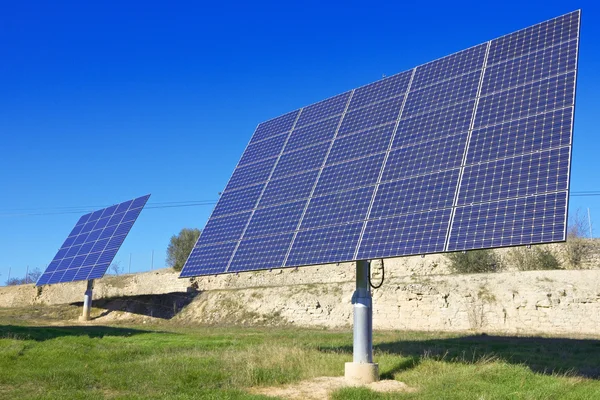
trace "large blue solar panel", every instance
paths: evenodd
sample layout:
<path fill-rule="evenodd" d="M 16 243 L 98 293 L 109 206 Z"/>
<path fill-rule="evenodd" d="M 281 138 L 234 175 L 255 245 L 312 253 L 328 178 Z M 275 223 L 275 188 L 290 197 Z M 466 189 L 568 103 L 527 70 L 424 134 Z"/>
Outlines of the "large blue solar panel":
<path fill-rule="evenodd" d="M 483 248 L 552 242 L 565 240 L 579 34 L 580 12 L 576 11 L 434 61 L 278 117 L 259 125 L 180 276 L 189 276 Z"/>
<path fill-rule="evenodd" d="M 135 199 L 92 212 L 81 217 L 53 259 L 38 280 L 36 285 L 52 284 L 83 280 L 97 279 L 103 276 L 113 260 L 123 242 L 150 196 L 146 195 Z"/>

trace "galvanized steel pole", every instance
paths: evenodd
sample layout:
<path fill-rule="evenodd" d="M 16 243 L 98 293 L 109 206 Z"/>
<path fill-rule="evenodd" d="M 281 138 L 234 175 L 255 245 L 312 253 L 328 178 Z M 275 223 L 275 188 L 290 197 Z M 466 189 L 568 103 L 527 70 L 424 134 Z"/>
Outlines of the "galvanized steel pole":
<path fill-rule="evenodd" d="M 345 377 L 350 381 L 357 381 L 363 383 L 371 383 L 379 380 L 378 368 L 378 364 L 373 363 L 372 346 L 372 328 L 373 324 L 372 301 L 369 279 L 370 267 L 370 261 L 364 260 L 360 260 L 356 262 L 356 288 L 352 298 L 352 302 L 354 311 L 353 340 L 353 362 L 346 363 L 345 368 Z"/>
<path fill-rule="evenodd" d="M 84 296 L 83 311 L 82 316 L 80 316 L 79 320 L 82 321 L 89 321 L 90 319 L 90 313 L 92 301 L 93 292 L 94 280 L 88 280 L 87 283 L 87 288 Z"/>
<path fill-rule="evenodd" d="M 354 311 L 354 323 L 353 358 L 353 362 L 358 363 L 372 363 L 372 301 L 368 278 L 370 263 L 369 261 L 361 260 L 356 262 L 356 289 L 352 299 Z"/>

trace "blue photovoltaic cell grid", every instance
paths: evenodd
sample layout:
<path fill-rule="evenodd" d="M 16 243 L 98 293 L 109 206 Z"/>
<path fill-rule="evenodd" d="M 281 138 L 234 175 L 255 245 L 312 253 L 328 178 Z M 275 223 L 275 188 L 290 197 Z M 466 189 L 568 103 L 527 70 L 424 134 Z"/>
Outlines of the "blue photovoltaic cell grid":
<path fill-rule="evenodd" d="M 106 271 L 150 196 L 146 195 L 135 199 L 92 212 L 81 217 L 55 256 L 37 282 L 37 286 L 43 285 L 101 278 Z"/>
<path fill-rule="evenodd" d="M 408 70 L 284 115 L 259 125 L 180 276 L 191 276 L 430 253 L 562 241 L 565 237 L 580 18 L 579 10 Z"/>

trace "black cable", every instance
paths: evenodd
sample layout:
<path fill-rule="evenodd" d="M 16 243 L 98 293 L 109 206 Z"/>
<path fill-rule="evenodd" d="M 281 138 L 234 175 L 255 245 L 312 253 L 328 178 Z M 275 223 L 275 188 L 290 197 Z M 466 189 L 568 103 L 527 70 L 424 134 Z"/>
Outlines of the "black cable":
<path fill-rule="evenodd" d="M 384 262 L 382 257 L 381 262 L 381 270 L 382 276 L 380 284 L 378 286 L 374 286 L 371 281 L 371 275 L 370 266 L 371 264 L 369 262 L 369 275 L 368 273 L 369 284 L 371 287 L 371 288 L 376 289 L 380 288 L 383 285 L 384 281 L 385 274 L 384 271 Z"/>

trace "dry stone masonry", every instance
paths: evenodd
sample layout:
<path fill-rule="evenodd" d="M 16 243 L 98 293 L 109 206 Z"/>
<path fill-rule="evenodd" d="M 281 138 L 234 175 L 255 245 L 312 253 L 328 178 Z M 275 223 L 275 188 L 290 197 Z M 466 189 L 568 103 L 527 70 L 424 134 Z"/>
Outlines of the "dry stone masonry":
<path fill-rule="evenodd" d="M 437 255 L 423 257 L 409 257 L 385 260 L 385 281 L 382 287 L 373 291 L 375 329 L 442 331 L 478 331 L 529 334 L 600 334 L 600 270 L 559 270 L 460 275 L 450 274 L 445 257 Z M 172 319 L 173 323 L 249 324 L 268 324 L 339 328 L 352 326 L 352 310 L 351 299 L 355 284 L 353 262 L 333 265 L 232 274 L 179 280 L 178 274 L 167 269 L 139 274 L 104 278 L 96 281 L 94 299 L 117 299 L 121 302 L 135 296 L 187 293 L 195 298 Z M 54 305 L 81 302 L 85 287 L 85 281 L 34 288 L 33 284 L 0 288 L 0 307 L 21 307 L 33 305 Z M 381 278 L 377 273 L 381 260 L 373 261 L 373 283 L 377 284 Z M 127 314 L 118 319 L 128 320 Z"/>

